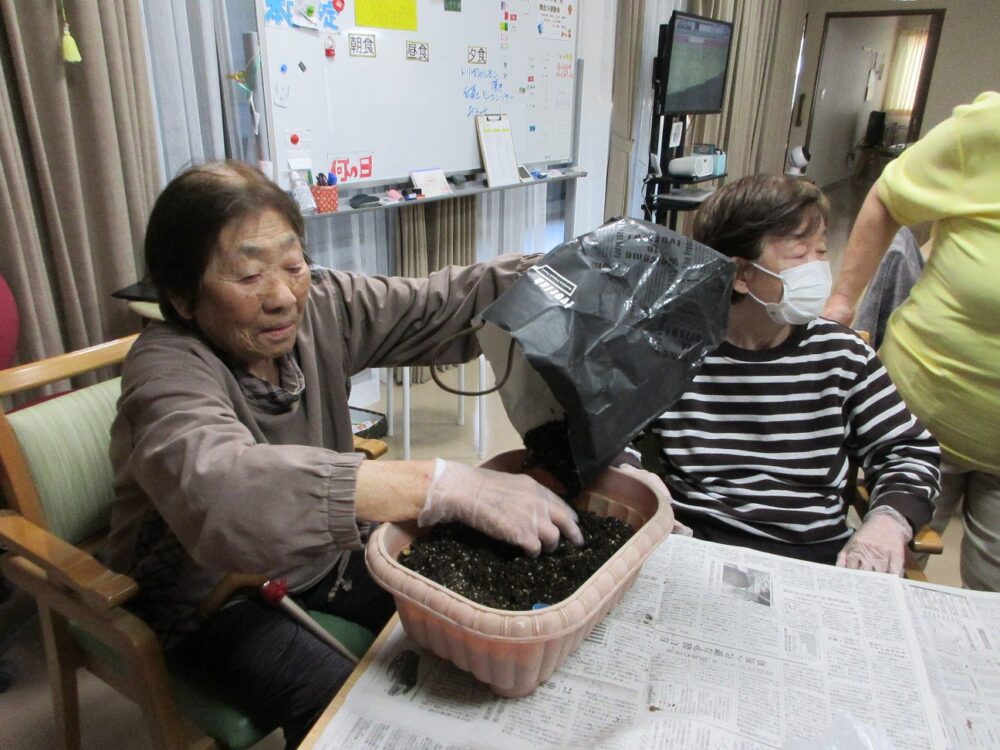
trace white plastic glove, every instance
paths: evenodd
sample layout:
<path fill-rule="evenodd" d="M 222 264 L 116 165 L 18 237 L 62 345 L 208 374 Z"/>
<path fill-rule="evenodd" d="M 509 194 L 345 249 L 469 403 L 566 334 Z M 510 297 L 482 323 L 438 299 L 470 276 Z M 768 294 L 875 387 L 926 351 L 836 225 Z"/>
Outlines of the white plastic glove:
<path fill-rule="evenodd" d="M 530 556 L 537 557 L 543 548 L 552 552 L 558 545 L 561 532 L 572 544 L 582 545 L 583 538 L 578 526 L 576 512 L 560 498 L 527 475 L 513 474 L 468 466 L 455 462 L 436 459 L 435 472 L 423 507 L 418 517 L 418 525 L 424 526 L 451 521 L 459 521 L 497 539 L 519 546 Z"/>
<path fill-rule="evenodd" d="M 914 536 L 910 525 L 903 515 L 894 509 L 887 506 L 879 506 L 866 514 L 863 524 L 853 535 L 838 555 L 836 565 L 840 567 L 889 573 L 902 576 L 907 543 Z"/>

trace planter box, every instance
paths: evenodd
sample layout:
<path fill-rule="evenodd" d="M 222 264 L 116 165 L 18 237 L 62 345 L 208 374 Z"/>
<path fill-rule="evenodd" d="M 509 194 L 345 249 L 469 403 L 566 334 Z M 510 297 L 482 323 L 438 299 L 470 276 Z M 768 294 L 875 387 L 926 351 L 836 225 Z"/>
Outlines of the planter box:
<path fill-rule="evenodd" d="M 647 556 L 670 532 L 674 520 L 665 486 L 655 486 L 637 475 L 608 468 L 584 494 L 583 507 L 601 516 L 614 516 L 630 524 L 637 532 L 570 597 L 541 610 L 509 611 L 480 605 L 400 565 L 396 557 L 422 531 L 414 524 L 381 524 L 373 534 L 365 550 L 368 568 L 375 580 L 393 595 L 403 627 L 411 640 L 473 675 L 503 697 L 528 695 L 554 672 L 629 590 Z M 524 451 L 514 451 L 491 458 L 482 467 L 505 471 L 518 471 L 524 457 Z"/>

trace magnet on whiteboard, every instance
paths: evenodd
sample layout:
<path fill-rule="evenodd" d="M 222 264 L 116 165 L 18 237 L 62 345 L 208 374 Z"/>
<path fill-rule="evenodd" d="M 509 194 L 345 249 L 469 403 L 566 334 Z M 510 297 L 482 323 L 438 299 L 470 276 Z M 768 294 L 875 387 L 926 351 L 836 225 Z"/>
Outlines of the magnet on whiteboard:
<path fill-rule="evenodd" d="M 292 145 L 296 145 L 300 142 L 300 138 L 297 133 L 292 133 L 290 137 L 290 141 Z"/>

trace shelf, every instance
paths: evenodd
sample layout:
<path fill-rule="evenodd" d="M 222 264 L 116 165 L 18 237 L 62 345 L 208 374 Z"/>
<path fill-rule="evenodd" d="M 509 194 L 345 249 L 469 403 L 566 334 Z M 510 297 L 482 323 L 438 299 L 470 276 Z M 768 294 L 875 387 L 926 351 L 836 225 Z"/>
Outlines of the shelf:
<path fill-rule="evenodd" d="M 654 197 L 654 208 L 662 208 L 670 210 L 692 210 L 697 208 L 711 193 L 704 194 L 696 196 L 685 196 L 682 193 L 678 194 L 668 194 Z"/>
<path fill-rule="evenodd" d="M 658 177 L 648 176 L 646 182 L 659 185 L 684 185 L 695 184 L 720 179 L 727 176 L 727 172 L 720 174 L 716 174 L 700 177 L 694 177 L 666 176 Z"/>
<path fill-rule="evenodd" d="M 349 206 L 350 196 L 369 192 L 361 188 L 355 189 L 341 186 L 340 207 L 337 212 L 318 213 L 303 215 L 307 222 L 354 213 L 395 208 L 423 204 L 491 192 L 498 190 L 515 189 L 532 185 L 555 183 L 585 177 L 588 173 L 583 170 L 568 168 L 550 169 L 547 177 L 528 180 L 515 184 L 492 187 L 487 185 L 484 177 L 452 185 L 453 192 L 445 195 L 383 203 L 355 208 Z M 385 196 L 385 191 L 375 192 L 368 193 L 380 197 Z"/>

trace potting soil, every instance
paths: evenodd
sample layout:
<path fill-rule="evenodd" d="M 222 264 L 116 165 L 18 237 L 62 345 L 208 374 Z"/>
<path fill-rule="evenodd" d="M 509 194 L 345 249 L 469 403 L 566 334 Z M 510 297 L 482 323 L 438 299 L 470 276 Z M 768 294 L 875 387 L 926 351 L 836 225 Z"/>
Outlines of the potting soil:
<path fill-rule="evenodd" d="M 577 548 L 562 539 L 555 551 L 532 558 L 525 556 L 519 548 L 494 539 L 464 525 L 456 523 L 436 525 L 425 535 L 416 539 L 400 553 L 399 562 L 404 566 L 479 604 L 505 610 L 525 610 L 558 603 L 572 594 L 632 536 L 634 529 L 626 523 L 613 517 L 601 517 L 589 511 L 579 513 L 579 524 L 585 543 Z"/>
<path fill-rule="evenodd" d="M 582 488 L 580 480 L 574 464 L 568 434 L 568 424 L 565 419 L 545 423 L 531 429 L 524 434 L 523 439 L 527 453 L 523 468 L 525 471 L 537 467 L 546 471 L 562 484 L 564 491 L 557 493 L 570 502 L 578 496 Z"/>

